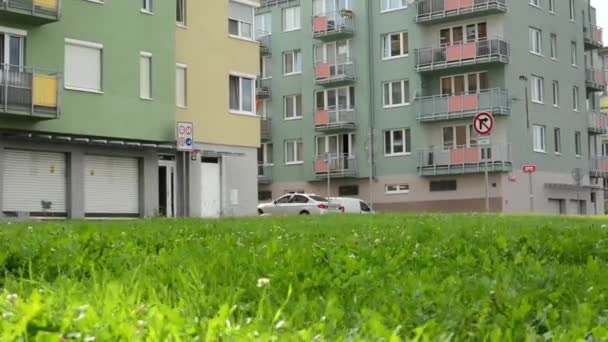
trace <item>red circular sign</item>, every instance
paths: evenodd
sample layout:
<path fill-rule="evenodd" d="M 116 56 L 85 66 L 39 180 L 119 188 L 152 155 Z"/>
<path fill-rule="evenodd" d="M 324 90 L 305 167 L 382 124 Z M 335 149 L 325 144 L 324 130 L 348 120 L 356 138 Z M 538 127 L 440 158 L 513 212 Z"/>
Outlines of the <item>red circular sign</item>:
<path fill-rule="evenodd" d="M 489 135 L 493 129 L 494 125 L 494 118 L 492 114 L 487 112 L 482 112 L 477 114 L 474 118 L 473 122 L 473 126 L 476 132 L 481 135 Z"/>

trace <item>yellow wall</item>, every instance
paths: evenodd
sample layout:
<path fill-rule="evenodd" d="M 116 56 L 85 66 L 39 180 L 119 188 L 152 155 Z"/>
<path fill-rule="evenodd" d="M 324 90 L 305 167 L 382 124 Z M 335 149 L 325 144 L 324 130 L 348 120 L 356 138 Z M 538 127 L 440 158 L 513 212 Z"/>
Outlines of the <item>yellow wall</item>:
<path fill-rule="evenodd" d="M 600 100 L 600 108 L 601 112 L 606 113 L 608 112 L 608 96 L 602 96 Z"/>
<path fill-rule="evenodd" d="M 258 117 L 233 114 L 229 113 L 229 99 L 228 90 L 229 76 L 231 72 L 254 75 L 259 74 L 259 47 L 257 43 L 228 37 L 228 0 L 196 0 L 188 1 L 187 16 L 187 28 L 177 27 L 177 63 L 187 64 L 187 109 L 177 108 L 177 119 L 181 121 L 190 121 L 194 123 L 195 142 L 255 147 L 260 146 L 260 121 Z"/>

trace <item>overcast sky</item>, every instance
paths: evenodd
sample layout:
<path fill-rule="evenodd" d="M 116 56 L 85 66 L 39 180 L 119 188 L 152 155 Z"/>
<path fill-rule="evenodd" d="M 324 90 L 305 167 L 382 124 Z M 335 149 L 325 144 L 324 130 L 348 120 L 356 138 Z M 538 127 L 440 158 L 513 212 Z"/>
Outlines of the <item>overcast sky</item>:
<path fill-rule="evenodd" d="M 592 6 L 596 8 L 597 12 L 597 16 L 598 26 L 604 28 L 604 42 L 608 42 L 608 0 L 591 0 Z"/>

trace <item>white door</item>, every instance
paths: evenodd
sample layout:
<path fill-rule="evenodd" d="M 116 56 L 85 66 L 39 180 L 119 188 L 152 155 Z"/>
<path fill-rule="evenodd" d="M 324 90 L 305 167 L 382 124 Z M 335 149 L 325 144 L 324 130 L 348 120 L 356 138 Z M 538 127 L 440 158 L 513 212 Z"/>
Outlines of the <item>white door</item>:
<path fill-rule="evenodd" d="M 85 213 L 91 216 L 139 216 L 139 162 L 137 158 L 125 157 L 115 157 L 92 155 L 85 156 Z"/>
<path fill-rule="evenodd" d="M 3 198 L 3 212 L 28 212 L 34 215 L 38 213 L 66 213 L 66 193 L 67 185 L 66 156 L 62 153 L 16 150 L 6 149 L 4 153 Z"/>
<path fill-rule="evenodd" d="M 172 160 L 161 160 L 159 163 L 159 206 L 160 214 L 166 217 L 175 217 L 175 198 L 176 176 L 176 163 Z"/>
<path fill-rule="evenodd" d="M 220 217 L 221 211 L 221 197 L 220 192 L 221 188 L 220 179 L 220 163 L 203 163 L 201 165 L 201 217 L 217 218 Z"/>

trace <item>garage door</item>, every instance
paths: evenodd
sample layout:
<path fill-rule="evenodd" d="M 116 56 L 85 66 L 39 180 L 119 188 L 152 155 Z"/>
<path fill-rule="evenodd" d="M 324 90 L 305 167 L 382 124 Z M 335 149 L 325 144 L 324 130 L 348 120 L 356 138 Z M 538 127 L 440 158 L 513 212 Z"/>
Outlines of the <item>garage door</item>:
<path fill-rule="evenodd" d="M 137 158 L 116 157 L 88 155 L 85 158 L 85 212 L 87 216 L 139 216 L 139 164 Z"/>
<path fill-rule="evenodd" d="M 66 192 L 67 186 L 66 155 L 62 153 L 6 149 L 4 153 L 3 196 L 3 212 L 28 212 L 34 215 L 42 213 L 66 214 Z"/>

